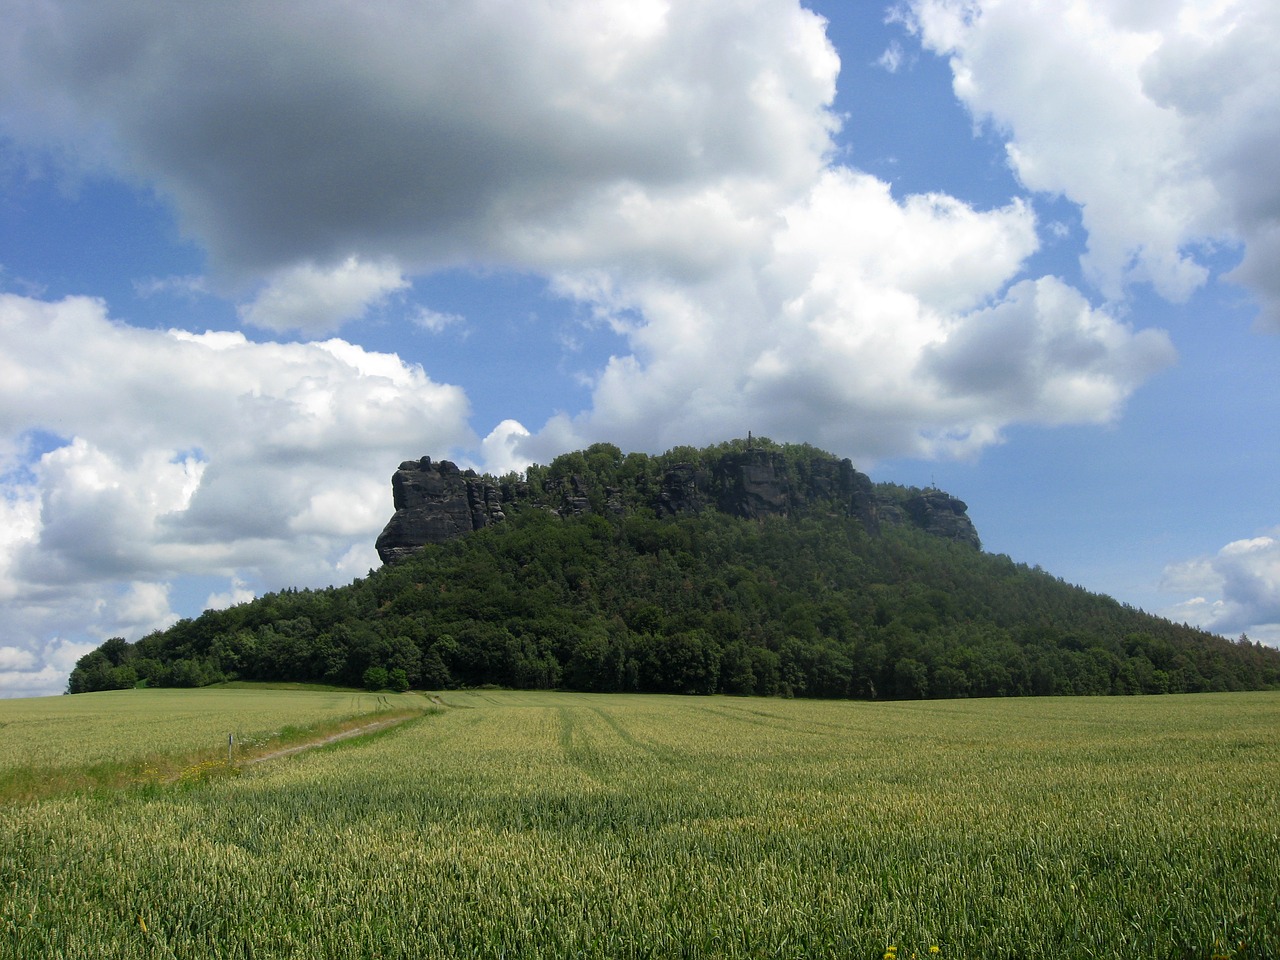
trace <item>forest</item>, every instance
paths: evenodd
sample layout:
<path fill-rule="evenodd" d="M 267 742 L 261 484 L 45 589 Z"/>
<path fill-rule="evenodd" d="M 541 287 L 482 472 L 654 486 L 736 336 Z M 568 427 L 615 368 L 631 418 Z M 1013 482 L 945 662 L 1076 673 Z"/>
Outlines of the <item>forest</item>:
<path fill-rule="evenodd" d="M 1280 688 L 1280 652 L 1243 637 L 1231 640 L 1157 617 L 1061 581 L 1047 572 L 900 524 L 869 531 L 859 519 L 825 510 L 748 520 L 712 510 L 661 519 L 632 495 L 627 509 L 565 516 L 533 506 L 513 511 L 505 522 L 421 551 L 339 588 L 279 591 L 225 610 L 212 610 L 131 643 L 114 637 L 80 660 L 70 678 L 68 693 L 146 685 L 192 687 L 232 680 L 299 681 L 394 690 L 497 686 L 517 688 L 874 699 L 898 699 L 1092 694 L 1150 694 Z M 542 487 L 563 476 L 589 474 L 593 489 L 634 491 L 636 482 L 677 457 L 643 458 L 600 445 L 530 469 L 527 482 Z M 800 468 L 813 448 L 781 448 Z M 708 458 L 709 451 L 681 450 L 679 456 Z M 878 484 L 881 497 L 905 490 Z"/>

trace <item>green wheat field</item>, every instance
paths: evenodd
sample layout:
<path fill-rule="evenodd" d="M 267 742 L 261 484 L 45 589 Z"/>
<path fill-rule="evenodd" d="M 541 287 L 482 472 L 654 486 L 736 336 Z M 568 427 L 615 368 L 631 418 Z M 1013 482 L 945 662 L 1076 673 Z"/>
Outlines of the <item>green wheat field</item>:
<path fill-rule="evenodd" d="M 776 957 L 781 958 L 1280 958 L 1280 693 L 871 703 L 483 691 L 388 695 L 327 691 L 217 688 L 191 691 L 130 691 L 0 703 L 0 958 Z M 254 763 L 277 743 L 299 743 L 376 717 L 410 717 L 372 734 Z"/>

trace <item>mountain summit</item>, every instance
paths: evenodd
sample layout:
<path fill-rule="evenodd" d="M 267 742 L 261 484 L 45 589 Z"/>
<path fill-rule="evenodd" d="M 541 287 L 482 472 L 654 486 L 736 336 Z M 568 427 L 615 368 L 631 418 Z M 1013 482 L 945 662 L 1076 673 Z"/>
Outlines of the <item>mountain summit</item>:
<path fill-rule="evenodd" d="M 981 548 L 981 543 L 964 502 L 938 489 L 904 491 L 888 485 L 878 488 L 847 459 L 839 459 L 807 445 L 781 447 L 749 439 L 698 452 L 685 449 L 655 458 L 640 454 L 623 455 L 614 445 L 597 444 L 580 453 L 558 458 L 547 468 L 533 467 L 530 478 L 509 477 L 501 480 L 428 457 L 402 462 L 392 478 L 394 514 L 377 540 L 377 550 L 384 564 L 403 560 L 429 544 L 439 544 L 503 521 L 510 512 L 537 508 L 561 517 L 598 513 L 615 518 L 646 510 L 663 519 L 714 510 L 743 519 L 828 515 L 856 518 L 870 535 L 878 534 L 882 525 L 909 524 L 936 536 Z"/>

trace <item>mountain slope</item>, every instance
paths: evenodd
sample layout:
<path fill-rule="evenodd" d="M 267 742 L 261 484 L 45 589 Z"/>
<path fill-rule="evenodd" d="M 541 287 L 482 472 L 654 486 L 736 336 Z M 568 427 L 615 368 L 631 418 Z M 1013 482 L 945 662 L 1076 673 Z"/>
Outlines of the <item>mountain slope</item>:
<path fill-rule="evenodd" d="M 501 505 L 502 519 L 400 552 L 394 562 L 347 587 L 283 592 L 223 611 L 212 611 L 130 644 L 114 639 L 82 660 L 70 679 L 72 692 L 147 681 L 152 684 L 197 685 L 231 677 L 431 688 L 490 683 L 514 687 L 876 698 L 1139 693 L 1248 689 L 1280 685 L 1280 652 L 1169 623 L 974 547 L 976 535 L 955 537 L 916 519 L 910 505 L 931 492 L 854 482 L 860 500 L 811 480 L 816 462 L 841 463 L 814 448 L 739 443 L 640 459 L 603 444 L 530 470 L 525 478 L 477 478 L 482 486 L 523 485 Z M 776 508 L 744 510 L 726 460 L 754 469 L 767 460 L 781 471 L 756 491 L 786 489 L 787 496 L 755 498 Z M 703 476 L 691 509 L 662 510 L 660 497 L 672 472 Z"/>

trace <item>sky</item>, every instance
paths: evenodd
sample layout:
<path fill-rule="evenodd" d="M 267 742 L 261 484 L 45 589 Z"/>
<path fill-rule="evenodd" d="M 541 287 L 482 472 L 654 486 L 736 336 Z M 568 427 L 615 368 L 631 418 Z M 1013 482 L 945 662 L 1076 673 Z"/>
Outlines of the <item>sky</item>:
<path fill-rule="evenodd" d="M 880 481 L 939 486 L 965 501 L 987 549 L 1175 620 L 1280 646 L 1280 177 L 1280 7 L 1268 0 L 528 0 L 522 3 L 387 0 L 190 4 L 167 0 L 0 0 L 0 697 L 60 694 L 76 660 L 111 635 L 129 639 L 275 589 L 344 584 L 378 566 L 373 540 L 392 513 L 390 478 L 399 462 L 427 455 L 500 474 L 600 441 L 651 453 L 753 434 L 825 448 Z"/>

